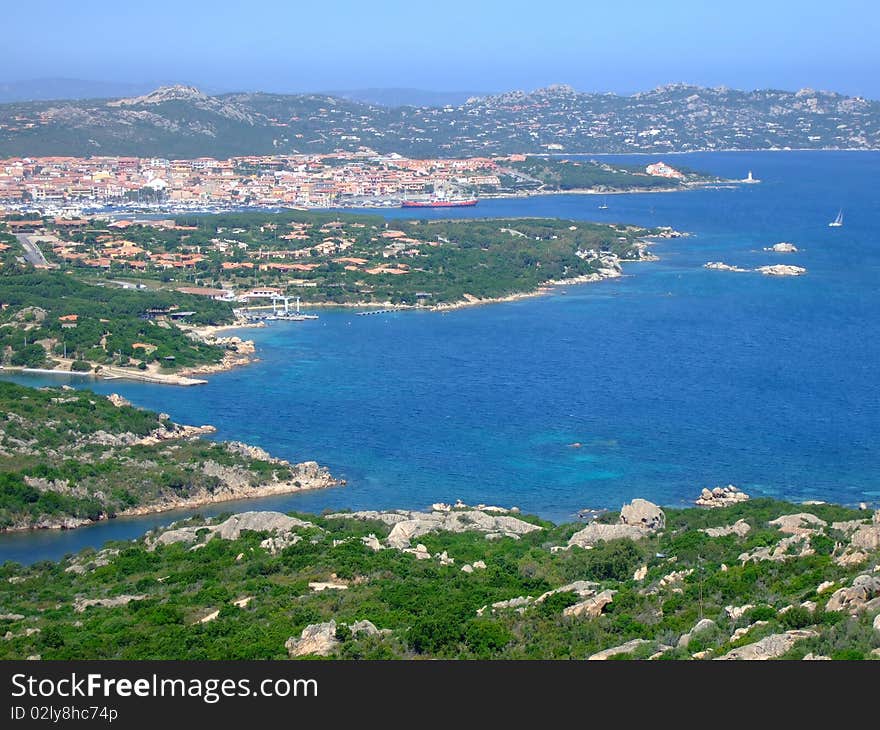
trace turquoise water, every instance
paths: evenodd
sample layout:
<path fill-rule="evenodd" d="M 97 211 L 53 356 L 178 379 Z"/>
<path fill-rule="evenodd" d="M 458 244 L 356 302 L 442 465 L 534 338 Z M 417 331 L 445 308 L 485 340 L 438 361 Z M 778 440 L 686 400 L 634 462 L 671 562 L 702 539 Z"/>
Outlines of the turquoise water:
<path fill-rule="evenodd" d="M 217 438 L 252 442 L 290 460 L 316 459 L 349 481 L 343 488 L 217 507 L 214 511 L 250 508 L 293 509 L 423 507 L 436 500 L 512 504 L 554 520 L 566 520 L 583 507 L 615 507 L 637 495 L 668 505 L 687 505 L 704 486 L 733 483 L 754 495 L 851 502 L 880 500 L 880 397 L 876 388 L 880 374 L 880 202 L 876 191 L 880 153 L 786 153 L 693 154 L 668 161 L 740 179 L 752 168 L 761 185 L 673 194 L 609 196 L 603 212 L 596 196 L 558 196 L 481 202 L 475 209 L 435 212 L 439 216 L 553 216 L 671 226 L 694 235 L 657 244 L 658 262 L 627 265 L 624 279 L 564 288 L 548 296 L 442 314 L 413 312 L 358 318 L 349 311 L 321 311 L 319 321 L 273 324 L 246 334 L 257 341 L 260 363 L 211 378 L 208 386 L 189 389 L 101 382 L 95 390 L 121 393 L 138 404 L 169 412 L 180 422 L 217 425 Z M 75 531 L 0 536 L 0 559 L 27 561 L 52 557 L 109 539 L 132 538 L 179 515 L 163 515 L 107 523 Z M 701 266 L 712 259 L 747 267 L 788 262 L 808 268 L 806 277 L 780 278 L 705 270 Z M 771 254 L 760 249 L 782 240 L 797 244 L 800 254 Z M 843 206 L 847 225 L 835 230 L 826 225 Z M 48 378 L 18 378 L 30 384 L 59 381 Z"/>

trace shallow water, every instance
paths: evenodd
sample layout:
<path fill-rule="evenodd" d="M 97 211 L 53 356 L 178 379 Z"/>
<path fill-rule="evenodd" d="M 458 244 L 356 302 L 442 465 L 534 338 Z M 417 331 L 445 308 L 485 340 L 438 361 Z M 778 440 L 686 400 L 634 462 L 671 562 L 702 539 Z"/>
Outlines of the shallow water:
<path fill-rule="evenodd" d="M 294 509 L 424 507 L 437 500 L 510 504 L 555 520 L 566 520 L 583 507 L 613 507 L 638 495 L 668 505 L 688 504 L 703 486 L 734 483 L 753 495 L 846 502 L 880 500 L 878 357 L 880 242 L 876 227 L 880 211 L 875 182 L 880 171 L 880 153 L 706 153 L 668 158 L 669 162 L 741 179 L 752 168 L 761 185 L 675 194 L 608 195 L 608 210 L 598 210 L 601 197 L 563 195 L 481 202 L 475 209 L 433 211 L 431 217 L 547 216 L 671 226 L 694 235 L 656 244 L 660 262 L 628 264 L 622 279 L 560 289 L 548 296 L 439 314 L 414 311 L 359 318 L 350 311 L 321 310 L 319 321 L 280 323 L 246 333 L 258 342 L 259 364 L 211 377 L 208 386 L 187 389 L 119 382 L 93 384 L 100 393 L 120 392 L 137 404 L 168 412 L 179 422 L 217 425 L 217 438 L 244 440 L 291 460 L 317 459 L 349 482 L 347 487 L 214 508 L 214 512 L 248 508 Z M 131 538 L 174 517 L 167 514 L 103 524 L 71 532 L 0 536 L 0 561 L 50 558 L 110 539 Z M 706 270 L 701 266 L 712 259 L 746 267 L 789 262 L 809 269 L 805 277 L 787 278 Z M 760 250 L 783 239 L 797 244 L 800 254 L 774 254 Z M 48 376 L 16 378 L 29 384 L 59 382 Z M 843 206 L 845 227 L 826 226 Z"/>

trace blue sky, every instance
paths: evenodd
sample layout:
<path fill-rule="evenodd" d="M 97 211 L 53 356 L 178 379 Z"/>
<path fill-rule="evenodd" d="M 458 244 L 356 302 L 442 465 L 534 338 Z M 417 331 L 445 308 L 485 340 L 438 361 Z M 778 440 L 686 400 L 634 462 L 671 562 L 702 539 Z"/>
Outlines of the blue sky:
<path fill-rule="evenodd" d="M 622 0 L 591 1 L 443 0 L 434 3 L 331 0 L 304 3 L 288 0 L 223 1 L 153 0 L 144 3 L 116 0 L 36 1 L 3 3 L 4 43 L 0 82 L 56 76 L 106 81 L 192 83 L 217 90 L 252 89 L 287 91 L 400 87 L 440 90 L 496 91 L 566 82 L 581 90 L 629 93 L 676 81 L 750 89 L 768 87 L 794 89 L 810 86 L 880 99 L 880 2 L 865 0 L 814 1 Z"/>

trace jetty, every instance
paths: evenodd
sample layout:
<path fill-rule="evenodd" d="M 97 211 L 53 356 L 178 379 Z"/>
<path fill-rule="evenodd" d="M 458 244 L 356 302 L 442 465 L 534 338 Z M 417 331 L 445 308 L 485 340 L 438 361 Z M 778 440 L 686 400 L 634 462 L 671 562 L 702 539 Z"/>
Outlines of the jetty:
<path fill-rule="evenodd" d="M 386 314 L 401 311 L 409 308 L 407 307 L 397 307 L 395 308 L 387 308 L 371 310 L 367 310 L 356 313 L 356 316 L 365 316 Z"/>

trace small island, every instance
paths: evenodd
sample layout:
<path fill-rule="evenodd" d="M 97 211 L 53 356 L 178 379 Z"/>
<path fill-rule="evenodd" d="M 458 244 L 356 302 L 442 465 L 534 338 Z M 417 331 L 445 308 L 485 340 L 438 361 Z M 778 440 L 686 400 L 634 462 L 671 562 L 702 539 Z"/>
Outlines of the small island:
<path fill-rule="evenodd" d="M 728 271 L 742 273 L 750 271 L 750 269 L 739 267 L 721 262 L 708 262 L 702 266 L 704 268 L 713 270 Z"/>
<path fill-rule="evenodd" d="M 754 269 L 744 268 L 720 262 L 708 262 L 702 266 L 707 269 L 740 273 L 756 272 L 764 275 L 780 277 L 789 276 L 800 276 L 807 273 L 806 268 L 792 265 L 785 265 L 781 264 L 761 266 Z"/>
<path fill-rule="evenodd" d="M 778 264 L 759 267 L 755 270 L 765 275 L 770 276 L 800 276 L 806 274 L 807 270 L 803 267 L 791 265 L 786 265 Z"/>
<path fill-rule="evenodd" d="M 795 253 L 800 250 L 793 244 L 788 242 L 779 242 L 769 247 L 765 247 L 763 250 L 767 252 L 784 253 Z"/>

